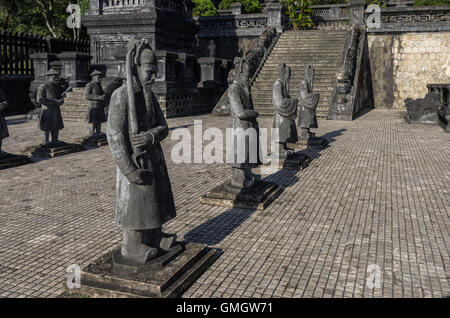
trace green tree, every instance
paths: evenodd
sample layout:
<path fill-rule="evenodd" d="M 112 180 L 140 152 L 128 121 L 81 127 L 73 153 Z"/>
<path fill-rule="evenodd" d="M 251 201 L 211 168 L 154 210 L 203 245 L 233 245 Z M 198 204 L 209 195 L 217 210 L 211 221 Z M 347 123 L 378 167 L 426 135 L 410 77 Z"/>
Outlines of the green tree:
<path fill-rule="evenodd" d="M 71 37 L 74 35 L 73 30 L 69 29 L 66 24 L 69 13 L 66 12 L 66 9 L 69 4 L 79 4 L 81 9 L 82 15 L 89 7 L 89 0 L 0 0 L 0 26 L 6 30 L 15 32 L 28 33 L 45 36 L 62 37 Z M 87 38 L 85 30 L 81 30 L 81 38 Z"/>
<path fill-rule="evenodd" d="M 214 16 L 218 14 L 217 10 L 215 6 L 212 2 L 211 0 L 194 0 L 192 1 L 196 4 L 193 10 L 193 15 L 196 16 Z"/>
<path fill-rule="evenodd" d="M 259 0 L 222 0 L 219 4 L 219 9 L 230 9 L 232 4 L 233 3 L 238 2 L 242 4 L 245 13 L 260 13 L 262 9 Z"/>
<path fill-rule="evenodd" d="M 306 28 L 310 28 L 314 25 L 311 17 L 313 14 L 311 7 L 310 9 L 311 0 L 279 0 L 286 8 L 286 13 L 289 17 L 289 21 L 294 29 Z"/>

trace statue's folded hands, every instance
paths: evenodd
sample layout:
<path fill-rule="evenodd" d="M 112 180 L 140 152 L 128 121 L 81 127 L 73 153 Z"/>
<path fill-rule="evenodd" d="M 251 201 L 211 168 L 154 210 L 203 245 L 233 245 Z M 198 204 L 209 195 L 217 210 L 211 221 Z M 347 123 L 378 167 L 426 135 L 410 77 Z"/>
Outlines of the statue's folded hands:
<path fill-rule="evenodd" d="M 151 185 L 152 181 L 152 173 L 147 170 L 139 169 L 137 169 L 133 171 L 126 175 L 127 179 L 132 183 L 139 185 Z"/>
<path fill-rule="evenodd" d="M 151 132 L 147 131 L 146 132 L 142 132 L 138 134 L 131 136 L 131 142 L 133 146 L 134 147 L 139 148 L 148 146 L 153 144 L 155 140 L 155 138 L 153 134 Z"/>

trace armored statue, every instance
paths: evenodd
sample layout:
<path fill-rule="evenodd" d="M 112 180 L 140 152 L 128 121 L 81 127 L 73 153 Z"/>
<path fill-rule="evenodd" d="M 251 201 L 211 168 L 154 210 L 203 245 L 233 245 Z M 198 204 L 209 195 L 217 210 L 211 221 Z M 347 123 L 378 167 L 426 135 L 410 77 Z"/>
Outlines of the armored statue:
<path fill-rule="evenodd" d="M 278 66 L 278 78 L 273 87 L 273 105 L 275 110 L 275 114 L 273 124 L 273 128 L 279 128 L 279 158 L 284 159 L 288 157 L 293 152 L 287 148 L 287 143 L 296 143 L 298 140 L 297 129 L 295 121 L 297 113 L 298 99 L 296 98 L 291 98 L 289 94 L 289 89 L 291 73 L 291 69 L 281 62 Z"/>
<path fill-rule="evenodd" d="M 43 131 L 43 146 L 50 145 L 49 136 L 51 133 L 52 144 L 57 145 L 61 144 L 62 142 L 58 140 L 59 130 L 63 129 L 64 126 L 61 114 L 60 107 L 64 102 L 62 94 L 59 76 L 59 72 L 51 68 L 47 73 L 48 80 L 38 88 L 36 100 L 41 106 L 40 118 L 38 127 Z"/>
<path fill-rule="evenodd" d="M 3 139 L 9 137 L 9 134 L 6 121 L 3 114 L 4 110 L 8 107 L 8 103 L 5 96 L 4 92 L 1 87 L 0 90 L 0 159 L 7 156 L 7 154 L 1 149 L 2 147 L 2 143 Z"/>
<path fill-rule="evenodd" d="M 107 134 L 108 142 L 117 166 L 115 223 L 123 229 L 123 240 L 121 252 L 123 258 L 142 264 L 158 256 L 160 251 L 169 249 L 176 242 L 176 236 L 162 233 L 162 225 L 176 216 L 174 201 L 169 176 L 160 142 L 168 136 L 168 126 L 156 97 L 152 91 L 152 87 L 156 74 L 156 64 L 154 52 L 151 48 L 148 40 L 139 41 L 131 40 L 128 45 L 128 50 L 126 58 L 126 83 L 114 91 L 110 101 L 107 128 Z"/>
<path fill-rule="evenodd" d="M 235 141 L 234 139 L 232 152 L 233 158 L 229 162 L 232 167 L 232 175 L 231 186 L 237 188 L 250 188 L 259 177 L 252 173 L 251 169 L 261 164 L 259 154 L 260 149 L 259 144 L 259 130 L 258 123 L 256 119 L 260 114 L 254 110 L 249 84 L 250 80 L 249 65 L 244 57 L 238 61 L 235 69 L 234 80 L 228 91 L 232 120 L 232 125 Z M 248 133 L 248 136 L 243 137 L 244 132 Z M 242 138 L 238 138 L 241 133 Z"/>
<path fill-rule="evenodd" d="M 90 133 L 91 137 L 99 137 L 101 134 L 101 124 L 106 122 L 106 117 L 104 108 L 105 94 L 102 87 L 101 82 L 102 74 L 99 70 L 94 70 L 90 75 L 92 79 L 91 82 L 86 85 L 85 90 L 85 97 L 89 102 L 89 107 L 87 112 L 86 121 L 92 124 L 91 131 Z"/>
<path fill-rule="evenodd" d="M 300 109 L 299 113 L 298 126 L 300 130 L 300 137 L 299 135 L 300 142 L 308 142 L 308 141 L 312 135 L 309 128 L 318 128 L 316 113 L 316 108 L 319 100 L 320 94 L 313 92 L 313 88 L 314 74 L 315 72 L 313 67 L 309 65 L 306 65 L 305 70 L 305 76 L 303 81 L 301 82 L 299 96 L 300 94 Z"/>

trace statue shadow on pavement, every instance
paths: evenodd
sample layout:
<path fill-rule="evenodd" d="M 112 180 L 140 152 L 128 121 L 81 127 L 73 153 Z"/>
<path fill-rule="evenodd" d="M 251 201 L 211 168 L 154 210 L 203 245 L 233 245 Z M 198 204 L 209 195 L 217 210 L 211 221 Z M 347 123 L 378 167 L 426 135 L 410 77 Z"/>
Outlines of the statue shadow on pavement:
<path fill-rule="evenodd" d="M 184 237 L 185 242 L 191 242 L 205 244 L 209 246 L 213 246 L 220 243 L 249 218 L 257 209 L 230 208 L 221 214 L 188 231 Z M 285 189 L 292 186 L 302 178 L 297 176 L 298 171 L 292 170 L 281 169 L 276 172 L 267 176 L 262 180 L 265 181 L 275 183 Z M 331 143 L 335 141 L 335 137 L 342 135 L 347 129 L 339 129 L 341 130 L 331 131 L 320 137 L 326 138 Z M 320 152 L 324 149 L 317 149 L 308 148 L 300 151 L 300 152 L 304 152 L 310 156 L 312 160 L 316 159 L 320 157 Z M 274 206 L 281 204 L 280 200 L 276 200 L 272 203 Z M 272 213 L 274 212 L 261 212 L 263 214 Z"/>

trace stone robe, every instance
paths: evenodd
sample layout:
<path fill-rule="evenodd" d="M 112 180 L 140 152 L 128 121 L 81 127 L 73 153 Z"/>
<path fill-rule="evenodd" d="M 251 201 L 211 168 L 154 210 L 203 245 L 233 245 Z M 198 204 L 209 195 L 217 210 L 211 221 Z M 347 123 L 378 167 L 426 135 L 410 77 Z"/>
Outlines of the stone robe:
<path fill-rule="evenodd" d="M 301 128 L 318 128 L 318 124 L 316 114 L 316 109 L 319 99 L 319 93 L 308 93 L 305 97 L 301 99 L 299 117 L 299 122 L 298 126 Z"/>
<path fill-rule="evenodd" d="M 102 87 L 100 83 L 91 82 L 86 85 L 85 89 L 85 93 L 84 95 L 87 100 L 89 100 L 89 105 L 86 117 L 86 121 L 89 123 L 103 123 L 107 121 L 104 108 L 104 96 L 105 94 Z"/>
<path fill-rule="evenodd" d="M 275 109 L 275 114 L 273 124 L 273 128 L 279 128 L 279 143 L 295 143 L 298 141 L 298 137 L 296 123 L 295 121 L 297 112 L 298 100 L 295 98 L 290 98 L 289 93 L 281 80 L 277 80 L 273 87 L 273 105 Z"/>
<path fill-rule="evenodd" d="M 42 84 L 38 89 L 36 101 L 41 104 L 41 108 L 39 124 L 39 128 L 44 131 L 55 131 L 60 130 L 64 128 L 63 120 L 61 115 L 60 106 L 56 101 L 57 100 L 62 99 L 61 92 L 61 87 L 57 86 L 52 83 L 47 82 L 47 83 Z"/>
<path fill-rule="evenodd" d="M 9 137 L 9 132 L 8 130 L 6 121 L 4 117 L 3 112 L 6 108 L 8 104 L 7 105 L 6 97 L 4 94 L 3 90 L 0 87 L 0 139 L 3 139 Z"/>
<path fill-rule="evenodd" d="M 228 90 L 228 95 L 230 104 L 233 132 L 240 128 L 241 128 L 245 131 L 250 128 L 254 128 L 256 132 L 256 139 L 255 141 L 256 145 L 250 145 L 250 138 L 246 136 L 242 143 L 239 143 L 239 138 L 234 137 L 235 141 L 233 144 L 233 148 L 227 156 L 227 161 L 231 166 L 243 169 L 246 168 L 253 168 L 259 166 L 261 163 L 258 154 L 260 150 L 259 141 L 259 129 L 257 120 L 249 115 L 249 111 L 254 110 L 251 94 L 248 87 L 244 87 L 235 80 Z M 238 157 L 238 150 L 244 153 L 243 160 Z M 254 152 L 254 155 L 250 156 L 250 152 Z M 228 157 L 231 153 L 232 157 Z"/>
<path fill-rule="evenodd" d="M 133 150 L 130 139 L 131 131 L 129 123 L 127 87 L 124 85 L 114 91 L 110 102 L 107 129 L 107 136 L 109 144 L 117 165 L 115 223 L 120 227 L 131 230 L 155 229 L 176 216 L 174 201 L 169 177 L 162 149 L 160 143 L 168 134 L 168 127 L 156 97 L 152 94 L 152 105 L 146 105 L 143 91 L 135 90 L 136 106 L 137 117 L 139 122 L 140 131 L 150 131 L 155 137 L 154 144 L 146 147 L 147 153 L 144 158 L 144 167 L 150 170 L 152 174 L 150 185 L 139 185 L 129 182 L 126 175 L 137 168 L 132 159 Z"/>

